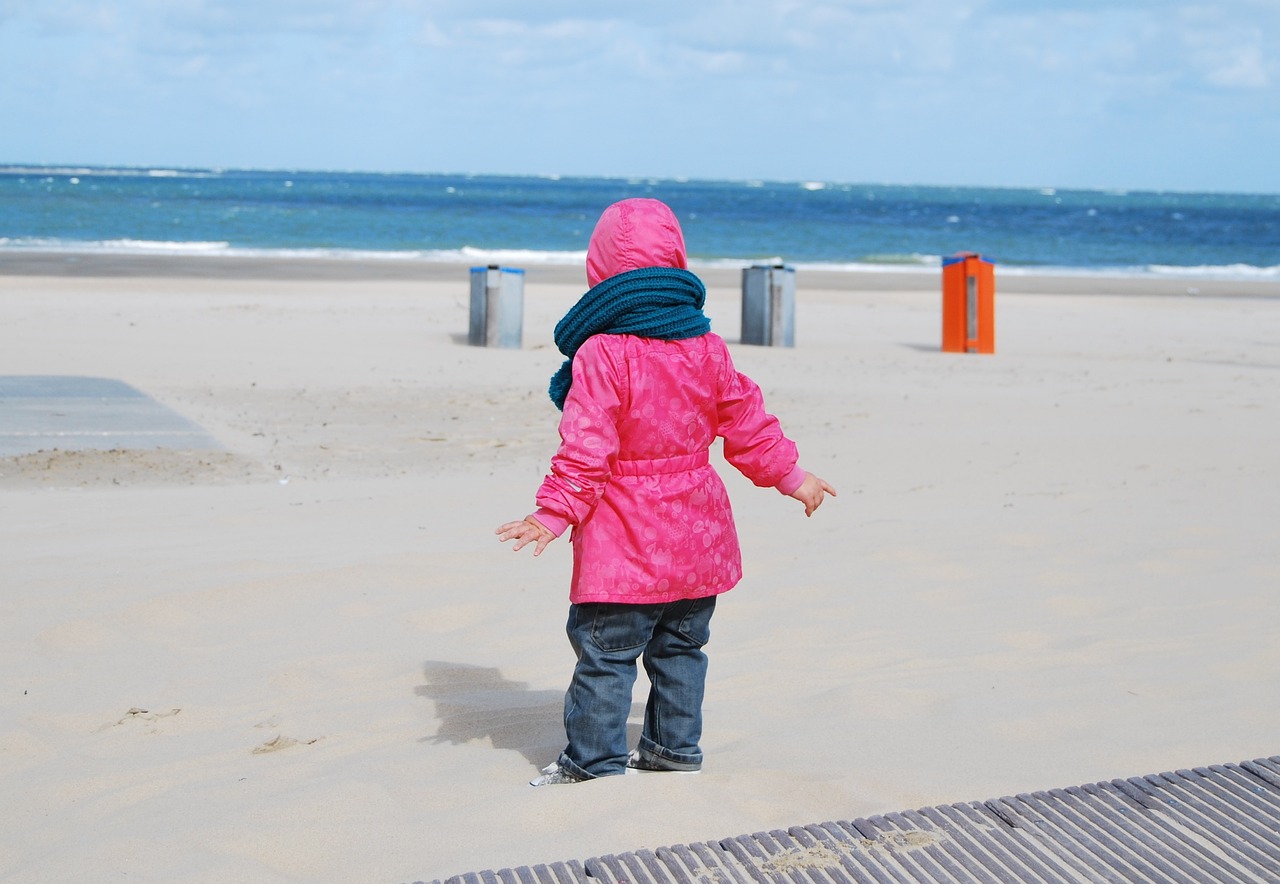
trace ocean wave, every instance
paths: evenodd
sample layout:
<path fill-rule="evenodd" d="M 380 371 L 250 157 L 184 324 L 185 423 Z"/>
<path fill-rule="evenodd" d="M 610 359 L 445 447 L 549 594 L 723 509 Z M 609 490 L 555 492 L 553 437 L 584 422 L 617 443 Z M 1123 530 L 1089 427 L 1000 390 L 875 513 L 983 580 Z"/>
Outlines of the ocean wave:
<path fill-rule="evenodd" d="M 465 246 L 458 250 L 445 250 L 422 253 L 431 260 L 446 261 L 462 261 L 480 263 L 501 263 L 511 264 L 526 263 L 556 265 L 566 264 L 570 265 L 585 264 L 587 251 L 570 251 L 506 249 L 487 249 L 469 246 Z"/>
<path fill-rule="evenodd" d="M 1214 266 L 1210 265 L 1184 266 L 1172 265 L 1116 266 L 1072 266 L 1026 265 L 1016 266 L 1004 265 L 997 261 L 996 266 L 998 275 L 1015 276 L 1093 277 L 1116 278 L 1174 278 L 1190 280 L 1251 281 L 1280 281 L 1280 266 L 1266 267 L 1242 264 Z"/>
<path fill-rule="evenodd" d="M 1196 266 L 1150 265 L 1146 268 L 1152 274 L 1162 276 L 1226 278 L 1237 279 L 1280 280 L 1280 265 L 1264 267 L 1242 264 L 1234 264 L 1219 266 Z"/>
<path fill-rule="evenodd" d="M 752 258 L 689 258 L 689 265 L 696 268 L 707 269 L 740 269 L 755 266 L 777 266 L 785 263 L 780 256 L 763 256 Z"/>
<path fill-rule="evenodd" d="M 122 177 L 129 178 L 141 177 L 160 178 L 210 178 L 219 177 L 222 173 L 217 170 L 205 170 L 137 167 L 91 167 L 6 165 L 0 164 L 0 175 L 51 177 L 76 176 Z"/>
<path fill-rule="evenodd" d="M 162 241 L 125 238 L 95 241 L 32 237 L 0 238 L 0 256 L 6 251 L 41 252 L 72 254 L 116 254 L 267 258 L 451 263 L 471 266 L 494 264 L 511 267 L 530 265 L 553 266 L 583 266 L 586 251 L 486 248 L 470 246 L 453 249 L 387 250 L 312 247 L 298 248 L 237 247 L 225 241 Z M 1141 266 L 1064 266 L 1007 264 L 995 259 L 998 274 L 1012 276 L 1162 277 L 1272 281 L 1280 280 L 1280 267 L 1242 264 L 1185 266 L 1156 264 Z M 942 256 L 913 253 L 897 254 L 867 254 L 851 261 L 786 261 L 780 256 L 690 258 L 691 269 L 740 269 L 762 265 L 783 265 L 799 271 L 850 273 L 910 273 L 937 272 Z"/>
<path fill-rule="evenodd" d="M 96 241 L 77 241 L 35 237 L 13 238 L 0 237 L 0 249 L 20 251 L 44 251 L 66 253 L 172 254 L 198 254 L 227 253 L 231 251 L 228 242 L 188 241 L 158 241 L 127 239 L 120 239 Z"/>
<path fill-rule="evenodd" d="M 179 242 L 124 239 L 101 241 L 100 246 L 104 251 L 172 253 L 176 252 L 205 254 L 229 250 L 229 243 L 224 241 L 183 241 Z"/>
<path fill-rule="evenodd" d="M 467 246 L 458 249 L 436 250 L 382 250 L 314 247 L 288 248 L 235 247 L 225 241 L 162 241 L 131 239 L 86 241 L 33 237 L 8 238 L 0 236 L 0 250 L 53 252 L 76 254 L 146 254 L 349 260 L 420 261 L 467 264 L 495 263 L 508 264 L 584 264 L 586 251 L 548 251 L 513 249 L 489 249 Z"/>
<path fill-rule="evenodd" d="M 916 253 L 909 253 L 901 254 L 887 253 L 885 254 L 873 254 L 861 256 L 858 263 L 875 265 L 940 267 L 942 262 L 942 256 Z"/>

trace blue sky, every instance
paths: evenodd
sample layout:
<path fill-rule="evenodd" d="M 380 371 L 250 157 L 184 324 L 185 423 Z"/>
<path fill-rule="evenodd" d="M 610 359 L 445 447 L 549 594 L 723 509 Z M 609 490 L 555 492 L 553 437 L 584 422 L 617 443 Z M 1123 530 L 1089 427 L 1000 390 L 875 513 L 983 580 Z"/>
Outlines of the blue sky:
<path fill-rule="evenodd" d="M 650 0 L 642 4 L 570 0 L 0 0 L 0 163 L 284 168 L 547 174 L 1280 192 L 1280 2 L 1273 0 L 860 0 L 813 2 Z"/>

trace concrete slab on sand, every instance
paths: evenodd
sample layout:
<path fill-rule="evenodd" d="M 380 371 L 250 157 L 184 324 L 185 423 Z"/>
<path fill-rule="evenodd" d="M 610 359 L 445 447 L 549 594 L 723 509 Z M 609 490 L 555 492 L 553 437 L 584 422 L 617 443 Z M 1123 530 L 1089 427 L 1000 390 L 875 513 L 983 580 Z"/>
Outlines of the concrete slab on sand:
<path fill-rule="evenodd" d="M 12 456 L 57 449 L 62 451 L 166 448 L 189 449 L 217 449 L 220 443 L 198 425 L 126 383 L 114 379 L 77 376 L 0 376 L 0 456 Z"/>

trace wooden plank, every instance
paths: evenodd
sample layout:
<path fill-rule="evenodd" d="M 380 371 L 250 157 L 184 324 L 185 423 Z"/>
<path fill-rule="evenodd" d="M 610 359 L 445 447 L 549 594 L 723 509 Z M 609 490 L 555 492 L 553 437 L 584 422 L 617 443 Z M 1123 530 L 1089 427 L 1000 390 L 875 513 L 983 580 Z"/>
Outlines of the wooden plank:
<path fill-rule="evenodd" d="M 1261 806 L 1273 817 L 1280 813 L 1280 778 L 1273 782 L 1248 770 L 1242 764 L 1210 765 L 1208 770 L 1228 780 L 1235 785 L 1249 793 L 1250 801 Z"/>
<path fill-rule="evenodd" d="M 1230 832 L 1244 841 L 1263 856 L 1272 855 L 1280 851 L 1280 832 L 1250 814 L 1235 801 L 1234 796 L 1212 777 L 1203 777 L 1189 770 L 1161 774 L 1181 796 L 1183 801 L 1197 805 L 1204 814 L 1215 820 L 1224 832 Z"/>
<path fill-rule="evenodd" d="M 709 867 L 713 866 L 727 873 L 735 883 L 740 882 L 765 882 L 765 878 L 757 869 L 743 865 L 725 848 L 722 842 L 708 842 L 690 845 L 688 849 L 697 859 Z"/>
<path fill-rule="evenodd" d="M 1189 796 L 1182 795 L 1171 782 L 1155 774 L 1147 777 L 1133 777 L 1124 782 L 1148 794 L 1153 809 L 1170 815 L 1175 821 L 1232 863 L 1254 879 L 1266 880 L 1267 866 L 1275 867 L 1277 857 L 1269 859 L 1222 825 L 1222 821 L 1206 810 Z"/>
<path fill-rule="evenodd" d="M 673 868 L 660 861 L 652 851 L 645 849 L 622 855 L 624 863 L 636 876 L 633 880 L 648 880 L 658 884 L 692 884 L 693 879 L 680 873 L 678 867 Z"/>
<path fill-rule="evenodd" d="M 588 875 L 593 879 L 604 884 L 649 884 L 648 880 L 633 881 L 630 872 L 626 869 L 617 855 L 605 855 L 588 859 L 584 865 Z"/>
<path fill-rule="evenodd" d="M 884 814 L 884 818 L 898 829 L 907 842 L 902 848 L 922 852 L 939 867 L 953 880 L 965 880 L 977 882 L 988 882 L 993 880 L 981 871 L 981 867 L 956 848 L 954 840 L 946 830 L 932 823 L 915 812 L 908 812 Z"/>
<path fill-rule="evenodd" d="M 973 857 L 993 880 L 1001 882 L 1032 882 L 1057 881 L 1062 879 L 1045 878 L 1018 858 L 1016 850 L 1012 849 L 1013 831 L 1001 821 L 996 821 L 987 814 L 980 815 L 963 805 L 954 805 L 923 809 L 914 812 L 940 826 L 947 826 L 957 844 Z"/>
<path fill-rule="evenodd" d="M 671 873 L 677 880 L 699 882 L 707 884 L 746 884 L 754 880 L 715 843 L 707 844 L 678 845 L 656 849 L 655 856 L 671 869 Z"/>
<path fill-rule="evenodd" d="M 767 881 L 789 880 L 799 884 L 809 884 L 809 880 L 792 856 L 797 852 L 796 845 L 786 833 L 779 831 L 768 832 L 758 832 L 753 835 L 727 839 L 721 843 L 731 855 L 741 863 L 762 873 Z"/>
<path fill-rule="evenodd" d="M 1145 878 L 1157 882 L 1175 880 L 1186 871 L 1169 860 L 1166 847 L 1129 819 L 1131 812 L 1127 806 L 1112 806 L 1077 787 L 1052 791 L 1048 793 L 1058 799 L 1061 812 L 1079 826 L 1088 827 L 1131 867 L 1138 869 Z M 1135 809 L 1133 813 L 1149 813 L 1144 809 Z"/>
<path fill-rule="evenodd" d="M 831 865 L 831 860 L 825 855 L 813 855 L 788 832 L 781 830 L 771 830 L 766 833 L 760 833 L 753 837 L 760 839 L 762 844 L 770 848 L 770 858 L 761 869 L 781 877 L 783 876 L 799 884 L 826 884 L 825 869 Z"/>
<path fill-rule="evenodd" d="M 897 864 L 910 880 L 927 884 L 934 882 L 947 880 L 942 869 L 933 857 L 922 851 L 910 846 L 911 842 L 902 836 L 896 825 L 884 816 L 879 815 L 858 820 L 858 828 L 863 831 L 869 831 L 875 834 L 873 839 L 876 849 Z"/>
<path fill-rule="evenodd" d="M 1176 801 L 1171 803 L 1157 794 L 1158 790 L 1136 777 L 1132 780 L 1114 780 L 1110 785 L 1150 811 L 1148 818 L 1173 837 L 1186 849 L 1229 872 L 1229 880 L 1236 881 L 1252 876 L 1250 870 L 1236 861 L 1234 853 L 1224 849 L 1223 845 L 1202 827 L 1195 818 L 1189 817 L 1178 807 Z"/>
<path fill-rule="evenodd" d="M 1124 800 L 1118 793 L 1108 793 L 1096 786 L 1089 789 L 1078 787 L 1056 790 L 1052 794 L 1061 794 L 1076 816 L 1089 822 L 1096 827 L 1112 833 L 1116 840 L 1146 868 L 1152 870 L 1148 875 L 1160 881 L 1177 880 L 1194 880 L 1198 871 L 1195 865 L 1180 858 L 1177 852 L 1169 849 L 1169 845 L 1144 824 L 1141 817 L 1151 812 Z M 1107 800 L 1114 795 L 1116 800 Z"/>
<path fill-rule="evenodd" d="M 1152 849 L 1161 851 L 1188 876 L 1187 880 L 1228 882 L 1239 880 L 1241 870 L 1216 852 L 1208 849 L 1200 840 L 1189 836 L 1188 832 L 1165 814 L 1153 811 L 1135 801 L 1112 783 L 1100 783 L 1077 787 L 1080 791 L 1090 796 L 1096 801 L 1113 808 L 1123 816 L 1124 824 L 1139 831 L 1152 845 Z"/>
<path fill-rule="evenodd" d="M 1077 814 L 1065 794 L 1058 789 L 1051 792 L 1036 792 L 1019 798 L 1034 803 L 1038 810 L 1057 830 L 1059 838 L 1071 840 L 1093 855 L 1095 861 L 1126 881 L 1150 881 L 1154 884 L 1162 884 L 1163 880 L 1114 833 Z"/>
<path fill-rule="evenodd" d="M 1280 788 L 1280 756 L 1268 759 L 1264 758 L 1242 763 L 1241 767 L 1273 786 Z"/>
<path fill-rule="evenodd" d="M 549 877 L 545 879 L 548 884 L 584 884 L 589 878 L 581 862 L 575 860 L 568 862 L 556 862 L 546 867 Z"/>
<path fill-rule="evenodd" d="M 1073 863 L 1060 864 L 1056 848 L 1046 848 L 1041 842 L 1044 838 L 1038 833 L 1032 835 L 1026 829 L 1017 827 L 986 804 L 972 802 L 937 808 L 937 812 L 970 822 L 972 831 L 989 833 L 989 838 L 984 838 L 984 845 L 1012 868 L 1028 872 L 1018 880 L 1032 881 L 1039 880 L 1052 884 L 1064 881 L 1085 880 L 1076 870 Z"/>
<path fill-rule="evenodd" d="M 966 820 L 947 816 L 942 808 L 926 808 L 916 811 L 904 812 L 903 816 L 920 827 L 943 832 L 947 837 L 946 848 L 974 879 L 981 882 L 1015 882 L 1021 884 L 1030 880 L 1025 869 L 1015 870 L 1012 859 L 1006 851 L 993 851 L 990 846 L 991 838 Z M 1000 833 L 1007 838 L 1008 833 Z"/>
<path fill-rule="evenodd" d="M 1102 860 L 1095 845 L 1066 835 L 1054 820 L 1045 817 L 1043 810 L 1026 792 L 1015 796 L 1001 799 L 997 802 L 989 802 L 988 806 L 1005 814 L 1019 826 L 1041 836 L 1037 843 L 1054 852 L 1061 861 L 1069 865 L 1077 876 L 1085 880 L 1114 882 L 1114 884 L 1127 884 L 1127 879 Z"/>
<path fill-rule="evenodd" d="M 550 864 L 539 864 L 532 867 L 532 880 L 538 884 L 587 884 L 589 879 L 580 863 L 574 862 L 558 862 Z"/>
<path fill-rule="evenodd" d="M 839 822 L 837 826 L 851 836 L 866 844 L 868 848 L 864 853 L 868 860 L 874 863 L 879 873 L 891 881 L 906 884 L 919 880 L 909 868 L 904 867 L 899 857 L 888 851 L 881 849 L 874 849 L 880 845 L 878 829 L 867 819 L 861 818 L 855 821 Z"/>
<path fill-rule="evenodd" d="M 1277 819 L 1280 815 L 1280 794 L 1269 794 L 1265 787 L 1253 778 L 1243 779 L 1221 765 L 1216 768 L 1198 768 L 1191 771 L 1195 778 L 1188 776 L 1184 778 L 1192 788 L 1196 789 L 1247 821 L 1250 828 L 1271 844 L 1276 851 L 1280 852 L 1280 831 L 1277 827 Z"/>
<path fill-rule="evenodd" d="M 788 833 L 806 850 L 825 856 L 830 860 L 824 873 L 832 880 L 844 884 L 893 884 L 894 879 L 887 874 L 870 854 L 863 838 L 851 835 L 845 830 L 831 823 L 791 828 Z"/>
<path fill-rule="evenodd" d="M 739 836 L 719 841 L 720 846 L 743 867 L 757 871 L 768 856 L 752 836 Z"/>
<path fill-rule="evenodd" d="M 495 880 L 495 873 L 490 871 L 475 873 L 469 873 L 451 878 L 446 880 L 445 884 L 491 884 Z"/>

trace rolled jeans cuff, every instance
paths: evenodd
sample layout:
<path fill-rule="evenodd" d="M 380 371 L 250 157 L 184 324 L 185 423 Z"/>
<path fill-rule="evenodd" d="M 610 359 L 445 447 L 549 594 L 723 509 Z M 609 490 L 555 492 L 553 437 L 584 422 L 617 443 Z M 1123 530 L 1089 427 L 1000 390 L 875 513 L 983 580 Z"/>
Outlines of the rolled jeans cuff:
<path fill-rule="evenodd" d="M 581 767 L 573 762 L 566 754 L 562 753 L 557 760 L 557 763 L 561 769 L 582 780 L 594 779 L 598 777 L 586 771 Z"/>
<path fill-rule="evenodd" d="M 641 736 L 637 747 L 642 757 L 651 762 L 673 771 L 695 771 L 701 769 L 703 758 L 701 752 L 694 754 L 688 754 L 676 753 L 657 744 L 645 737 Z"/>

